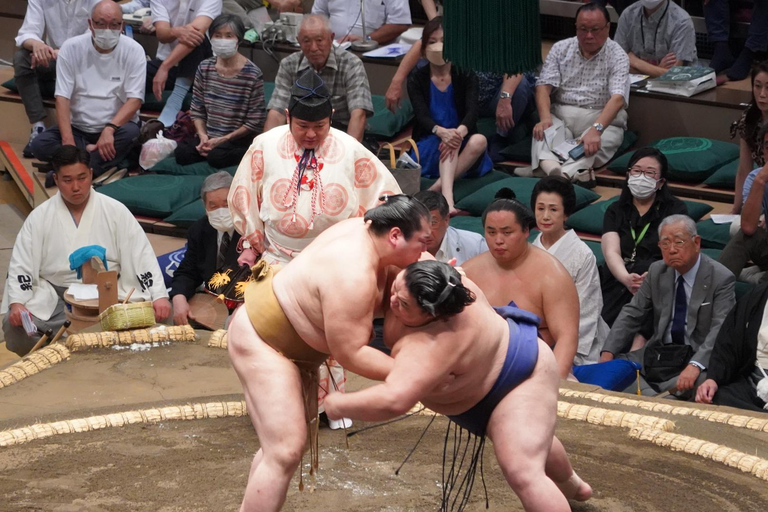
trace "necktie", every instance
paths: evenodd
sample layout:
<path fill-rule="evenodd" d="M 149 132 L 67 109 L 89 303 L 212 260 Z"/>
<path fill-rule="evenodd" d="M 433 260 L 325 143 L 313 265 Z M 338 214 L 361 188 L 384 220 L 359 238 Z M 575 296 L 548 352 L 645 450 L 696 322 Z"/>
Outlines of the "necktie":
<path fill-rule="evenodd" d="M 674 308 L 674 317 L 672 322 L 671 333 L 672 343 L 681 345 L 685 344 L 685 331 L 687 311 L 687 300 L 684 285 L 684 280 L 681 274 L 677 281 L 677 287 Z"/>
<path fill-rule="evenodd" d="M 217 268 L 221 268 L 225 263 L 226 257 L 231 240 L 230 234 L 227 232 L 223 233 L 221 242 L 219 248 L 217 259 Z"/>

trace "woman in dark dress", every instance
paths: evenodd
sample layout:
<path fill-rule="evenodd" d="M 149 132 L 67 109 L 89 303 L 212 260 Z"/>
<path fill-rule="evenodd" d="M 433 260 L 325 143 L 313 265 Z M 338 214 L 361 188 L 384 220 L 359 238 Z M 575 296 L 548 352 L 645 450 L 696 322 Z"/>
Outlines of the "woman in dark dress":
<path fill-rule="evenodd" d="M 663 259 L 658 244 L 658 226 L 665 217 L 675 214 L 688 214 L 685 204 L 670 192 L 665 182 L 668 166 L 666 157 L 656 148 L 646 147 L 637 150 L 629 161 L 626 180 L 619 199 L 609 206 L 604 217 L 603 233 L 601 242 L 605 263 L 600 269 L 603 298 L 602 316 L 609 326 L 613 324 L 622 307 L 628 303 L 639 288 L 651 263 Z"/>

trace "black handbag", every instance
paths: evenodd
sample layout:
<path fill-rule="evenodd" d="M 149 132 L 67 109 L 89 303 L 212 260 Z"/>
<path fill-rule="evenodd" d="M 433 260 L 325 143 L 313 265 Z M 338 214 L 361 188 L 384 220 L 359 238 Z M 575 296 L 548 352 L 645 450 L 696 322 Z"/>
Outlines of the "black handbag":
<path fill-rule="evenodd" d="M 671 345 L 657 344 L 645 349 L 643 364 L 643 371 L 646 381 L 657 383 L 663 382 L 678 376 L 689 362 L 693 354 L 693 348 L 689 345 L 669 344 Z"/>

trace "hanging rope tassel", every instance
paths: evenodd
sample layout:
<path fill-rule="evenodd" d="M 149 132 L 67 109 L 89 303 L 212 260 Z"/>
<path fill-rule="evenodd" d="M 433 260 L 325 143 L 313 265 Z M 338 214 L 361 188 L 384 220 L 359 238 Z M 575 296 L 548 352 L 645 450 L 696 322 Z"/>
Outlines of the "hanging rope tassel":
<path fill-rule="evenodd" d="M 461 69 L 499 73 L 516 74 L 536 69 L 541 63 L 541 42 L 539 0 L 444 0 L 444 11 L 445 58 Z"/>

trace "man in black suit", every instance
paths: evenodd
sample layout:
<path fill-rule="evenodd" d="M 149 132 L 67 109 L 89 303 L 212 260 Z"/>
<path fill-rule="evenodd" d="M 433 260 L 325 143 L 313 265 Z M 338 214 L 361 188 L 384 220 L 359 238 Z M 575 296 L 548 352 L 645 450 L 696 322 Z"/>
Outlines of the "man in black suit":
<path fill-rule="evenodd" d="M 726 318 L 717 338 L 712 352 L 707 380 L 697 390 L 696 401 L 702 403 L 711 403 L 762 412 L 768 410 L 764 394 L 762 398 L 758 390 L 758 383 L 768 375 L 768 332 L 764 326 L 768 325 L 768 316 L 766 316 L 766 305 L 768 301 L 768 283 L 763 283 L 739 300 Z"/>
<path fill-rule="evenodd" d="M 188 301 L 195 293 L 197 289 L 213 275 L 216 270 L 224 265 L 231 265 L 237 262 L 240 236 L 235 230 L 228 206 L 227 198 L 232 180 L 232 176 L 224 170 L 211 175 L 205 180 L 201 189 L 201 195 L 206 211 L 206 216 L 200 219 L 189 228 L 187 250 L 184 259 L 174 273 L 171 294 L 174 313 L 174 321 L 176 325 L 187 324 L 190 319 L 194 320 Z"/>

